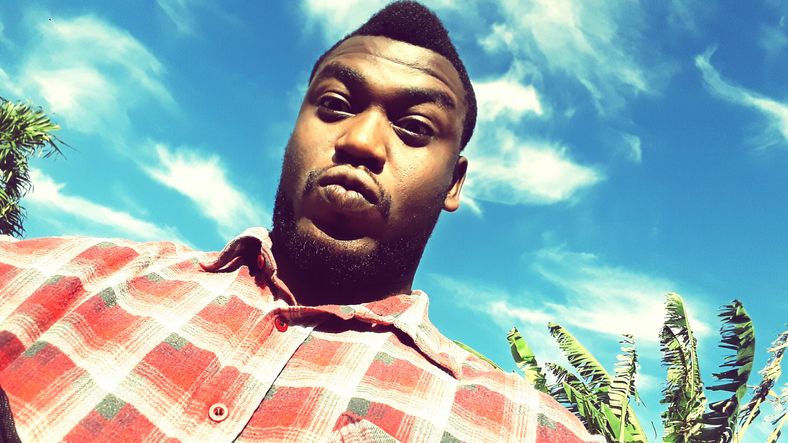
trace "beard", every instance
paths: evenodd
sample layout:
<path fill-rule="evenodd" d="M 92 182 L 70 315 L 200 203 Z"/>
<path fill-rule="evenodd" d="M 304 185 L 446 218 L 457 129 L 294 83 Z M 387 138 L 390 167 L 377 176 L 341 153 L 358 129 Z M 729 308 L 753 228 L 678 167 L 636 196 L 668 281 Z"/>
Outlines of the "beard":
<path fill-rule="evenodd" d="M 416 231 L 385 242 L 380 242 L 370 251 L 359 251 L 350 240 L 340 239 L 324 241 L 298 229 L 292 201 L 283 194 L 281 178 L 275 201 L 271 236 L 275 249 L 284 254 L 299 276 L 315 289 L 339 295 L 343 292 L 354 292 L 367 286 L 373 294 L 376 287 L 399 281 L 414 273 L 441 212 L 446 192 L 436 195 L 427 206 L 419 211 L 421 224 Z M 303 197 L 313 190 L 317 178 L 324 170 L 312 170 L 301 193 Z M 391 197 L 383 189 L 379 212 L 388 220 Z"/>

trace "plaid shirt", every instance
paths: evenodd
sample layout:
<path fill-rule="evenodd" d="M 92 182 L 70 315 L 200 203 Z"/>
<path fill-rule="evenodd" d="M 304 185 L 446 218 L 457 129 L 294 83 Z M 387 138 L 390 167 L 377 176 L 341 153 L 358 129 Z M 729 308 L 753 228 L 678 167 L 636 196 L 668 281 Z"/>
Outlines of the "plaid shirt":
<path fill-rule="evenodd" d="M 362 305 L 299 307 L 277 275 L 266 230 L 250 228 L 219 253 L 196 252 L 172 243 L 136 243 L 117 239 L 55 238 L 0 242 L 0 386 L 6 392 L 21 441 L 48 441 L 319 442 L 402 441 L 439 442 L 558 441 L 563 442 L 604 441 L 588 435 L 578 420 L 558 403 L 531 388 L 521 377 L 495 369 L 442 336 L 427 319 L 427 295 L 417 291 Z M 219 272 L 207 273 L 198 264 L 218 260 L 221 254 L 229 254 L 230 264 Z"/>

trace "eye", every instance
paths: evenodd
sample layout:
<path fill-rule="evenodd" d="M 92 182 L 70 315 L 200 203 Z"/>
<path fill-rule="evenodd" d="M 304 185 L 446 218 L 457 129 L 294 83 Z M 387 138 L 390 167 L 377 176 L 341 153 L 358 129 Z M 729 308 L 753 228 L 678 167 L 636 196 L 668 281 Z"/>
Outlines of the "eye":
<path fill-rule="evenodd" d="M 421 118 L 410 116 L 395 122 L 394 127 L 396 131 L 406 144 L 413 146 L 424 146 L 429 143 L 436 132 L 432 125 L 427 121 Z"/>
<path fill-rule="evenodd" d="M 350 103 L 343 97 L 333 93 L 327 93 L 318 98 L 317 107 L 322 111 L 330 113 L 339 113 L 346 114 L 351 113 Z"/>

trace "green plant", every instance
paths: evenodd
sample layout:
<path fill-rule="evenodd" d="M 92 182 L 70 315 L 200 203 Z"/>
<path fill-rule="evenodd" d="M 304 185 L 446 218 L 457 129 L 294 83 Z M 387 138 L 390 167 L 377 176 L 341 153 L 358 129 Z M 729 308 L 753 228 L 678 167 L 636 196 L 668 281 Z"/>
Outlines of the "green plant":
<path fill-rule="evenodd" d="M 0 97 L 0 234 L 22 237 L 24 233 L 23 223 L 25 218 L 25 210 L 18 201 L 29 192 L 32 187 L 30 180 L 28 162 L 31 157 L 40 156 L 63 155 L 57 144 L 67 145 L 51 133 L 62 128 L 53 123 L 42 109 L 31 104 L 14 103 Z"/>
<path fill-rule="evenodd" d="M 512 329 L 507 336 L 515 361 L 524 373 L 527 380 L 538 389 L 548 393 L 580 418 L 590 432 L 603 435 L 608 441 L 623 442 L 647 442 L 644 432 L 630 405 L 630 398 L 639 399 L 634 382 L 637 365 L 637 356 L 634 345 L 634 338 L 630 335 L 625 335 L 621 341 L 623 354 L 619 355 L 614 374 L 612 378 L 597 360 L 576 338 L 560 325 L 549 323 L 548 329 L 569 362 L 577 370 L 577 375 L 556 363 L 546 363 L 545 366 L 555 379 L 554 383 L 548 383 L 531 350 L 517 329 Z"/>
<path fill-rule="evenodd" d="M 740 301 L 736 300 L 722 307 L 718 315 L 722 322 L 720 347 L 733 351 L 720 366 L 721 372 L 712 374 L 718 380 L 717 384 L 704 388 L 697 352 L 697 341 L 693 333 L 685 303 L 679 295 L 671 293 L 666 295 L 666 317 L 660 333 L 662 361 L 667 370 L 667 378 L 661 402 L 666 408 L 662 414 L 664 429 L 663 441 L 683 443 L 739 442 L 754 418 L 758 416 L 762 404 L 770 402 L 776 412 L 772 417 L 773 430 L 767 443 L 775 443 L 788 417 L 788 387 L 778 396 L 772 389 L 781 372 L 780 366 L 788 341 L 788 330 L 780 335 L 769 350 L 772 356 L 762 372 L 763 380 L 754 390 L 750 401 L 742 402 L 747 393 L 747 381 L 752 371 L 755 343 L 753 323 Z M 527 381 L 537 389 L 549 394 L 578 416 L 590 432 L 603 435 L 608 441 L 627 442 L 645 442 L 646 438 L 637 418 L 631 408 L 630 398 L 640 401 L 634 384 L 638 360 L 632 336 L 625 334 L 614 375 L 610 376 L 596 359 L 578 340 L 562 327 L 551 323 L 548 328 L 576 373 L 553 363 L 543 365 L 554 379 L 552 383 L 548 381 L 534 354 L 517 329 L 512 329 L 507 336 L 515 362 L 523 372 Z M 706 391 L 718 391 L 730 393 L 728 397 L 709 403 Z"/>

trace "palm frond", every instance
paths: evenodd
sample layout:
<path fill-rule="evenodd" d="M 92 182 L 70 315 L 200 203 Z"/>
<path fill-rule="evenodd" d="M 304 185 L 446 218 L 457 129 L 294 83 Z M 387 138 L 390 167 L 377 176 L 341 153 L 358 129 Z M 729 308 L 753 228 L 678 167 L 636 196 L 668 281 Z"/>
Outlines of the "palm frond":
<path fill-rule="evenodd" d="M 615 426 L 612 430 L 621 442 L 647 441 L 641 426 L 636 416 L 631 410 L 630 397 L 634 397 L 636 401 L 641 402 L 635 386 L 635 378 L 638 362 L 633 335 L 624 334 L 624 339 L 620 341 L 623 355 L 616 356 L 618 360 L 608 394 L 608 403 L 611 417 L 609 417 L 611 426 Z"/>
<path fill-rule="evenodd" d="M 580 419 L 589 432 L 604 435 L 607 428 L 605 424 L 607 420 L 600 408 L 600 399 L 596 392 L 592 389 L 582 380 L 565 368 L 555 363 L 547 362 L 544 367 L 555 377 L 555 382 L 550 385 L 550 395 Z"/>
<path fill-rule="evenodd" d="M 577 370 L 578 374 L 590 388 L 606 393 L 609 388 L 612 379 L 608 373 L 597 360 L 574 336 L 561 326 L 553 323 L 549 323 L 548 328 L 550 333 L 556 340 L 559 347 L 563 352 L 570 364 Z"/>
<path fill-rule="evenodd" d="M 726 371 L 712 374 L 721 383 L 708 387 L 709 390 L 731 392 L 731 397 L 709 404 L 710 411 L 705 414 L 702 420 L 705 425 L 703 431 L 698 434 L 698 442 L 714 442 L 729 441 L 735 432 L 737 421 L 737 415 L 740 403 L 747 390 L 747 382 L 752 370 L 755 347 L 755 336 L 752 321 L 739 300 L 735 300 L 730 304 L 724 305 L 718 315 L 722 320 L 721 336 L 722 336 L 720 347 L 736 351 L 734 355 L 727 356 L 720 368 L 731 368 Z"/>
<path fill-rule="evenodd" d="M 545 374 L 543 372 L 536 359 L 534 354 L 522 336 L 516 328 L 512 328 L 507 335 L 507 339 L 510 345 L 511 352 L 517 366 L 523 371 L 526 381 L 539 391 L 547 393 L 549 392 L 547 387 Z"/>
<path fill-rule="evenodd" d="M 17 203 L 33 188 L 29 176 L 28 162 L 31 157 L 38 156 L 48 157 L 52 155 L 63 155 L 57 144 L 67 145 L 51 133 L 62 128 L 52 122 L 43 110 L 30 104 L 14 103 L 0 97 L 0 192 L 0 234 L 7 234 L 22 237 L 24 233 L 23 222 L 25 218 L 25 209 Z"/>
<path fill-rule="evenodd" d="M 662 415 L 665 434 L 663 441 L 682 443 L 691 441 L 694 436 L 703 429 L 704 425 L 701 421 L 706 410 L 707 400 L 703 389 L 697 355 L 697 342 L 692 332 L 683 299 L 675 293 L 668 293 L 666 297 L 666 319 L 660 334 L 660 343 L 663 356 L 662 360 L 663 366 L 667 367 L 667 380 L 660 403 L 667 405 Z"/>
<path fill-rule="evenodd" d="M 734 441 L 738 442 L 747 429 L 749 425 L 760 413 L 760 406 L 765 402 L 781 374 L 781 362 L 786 348 L 788 337 L 788 331 L 785 331 L 776 338 L 768 352 L 772 354 L 764 368 L 759 372 L 762 376 L 761 382 L 754 390 L 753 395 L 749 402 L 742 406 L 739 413 L 739 420 L 740 426 Z"/>
<path fill-rule="evenodd" d="M 786 404 L 788 404 L 788 387 L 784 387 L 781 393 L 773 402 L 777 411 L 772 417 L 772 425 L 778 425 L 773 429 L 766 443 L 772 443 L 777 441 L 781 434 L 781 429 L 788 418 L 788 408 L 786 408 Z"/>
<path fill-rule="evenodd" d="M 637 356 L 634 350 L 634 339 L 630 335 L 622 342 L 625 355 L 619 357 L 620 363 L 616 364 L 616 378 L 611 377 L 594 356 L 570 333 L 560 325 L 549 323 L 548 329 L 569 362 L 577 371 L 579 377 L 564 375 L 565 369 L 551 363 L 545 364 L 558 379 L 562 380 L 551 385 L 551 395 L 561 402 L 565 403 L 570 410 L 576 413 L 589 428 L 603 435 L 610 441 L 647 442 L 647 440 L 638 420 L 631 408 L 629 398 L 633 395 L 640 401 L 634 386 L 634 378 L 637 362 Z M 613 391 L 615 381 L 617 390 Z M 567 404 L 573 402 L 577 404 Z"/>

